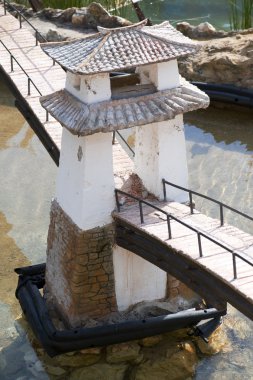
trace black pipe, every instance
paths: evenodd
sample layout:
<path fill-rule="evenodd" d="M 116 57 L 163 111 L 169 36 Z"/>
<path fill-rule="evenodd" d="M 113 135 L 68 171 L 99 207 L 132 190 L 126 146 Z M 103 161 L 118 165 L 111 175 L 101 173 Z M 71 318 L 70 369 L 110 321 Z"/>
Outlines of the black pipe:
<path fill-rule="evenodd" d="M 140 320 L 135 320 L 108 325 L 91 328 L 79 328 L 62 331 L 56 330 L 50 318 L 46 304 L 39 290 L 43 285 L 45 264 L 32 267 L 19 268 L 15 271 L 20 274 L 16 295 L 33 331 L 49 355 L 54 356 L 62 353 L 95 346 L 101 346 L 139 339 L 149 336 L 160 334 L 162 333 L 196 325 L 200 321 L 215 318 L 226 314 L 226 310 L 219 311 L 213 308 L 205 310 L 188 310 L 173 314 Z"/>
<path fill-rule="evenodd" d="M 211 101 L 223 102 L 231 104 L 236 104 L 244 106 L 251 108 L 253 107 L 253 90 L 244 88 L 237 87 L 233 85 L 198 82 L 193 81 L 192 84 L 196 86 L 203 91 L 205 91 L 210 97 Z"/>

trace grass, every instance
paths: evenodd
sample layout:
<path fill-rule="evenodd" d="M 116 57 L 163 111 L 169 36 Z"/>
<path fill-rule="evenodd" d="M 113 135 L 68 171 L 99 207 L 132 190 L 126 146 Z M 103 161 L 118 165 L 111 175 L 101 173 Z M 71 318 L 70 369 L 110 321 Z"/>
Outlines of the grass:
<path fill-rule="evenodd" d="M 228 0 L 229 4 L 230 12 L 230 23 L 231 29 L 235 30 L 246 29 L 251 28 L 253 25 L 253 0 Z"/>
<path fill-rule="evenodd" d="M 43 0 L 43 6 L 58 9 L 64 9 L 72 7 L 78 7 L 76 8 L 86 7 L 93 1 L 91 0 Z M 124 6 L 129 2 L 126 0 L 100 0 L 96 2 L 98 2 L 109 11 L 113 13 L 114 14 L 121 15 L 121 9 L 123 10 Z M 28 7 L 30 6 L 28 0 L 15 0 L 16 3 L 23 4 L 27 6 Z"/>

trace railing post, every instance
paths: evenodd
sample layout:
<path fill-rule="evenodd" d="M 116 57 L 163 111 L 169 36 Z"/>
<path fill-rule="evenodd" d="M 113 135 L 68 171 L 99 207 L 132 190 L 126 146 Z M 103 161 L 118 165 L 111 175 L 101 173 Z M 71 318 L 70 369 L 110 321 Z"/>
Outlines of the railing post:
<path fill-rule="evenodd" d="M 28 96 L 32 95 L 31 94 L 31 89 L 30 86 L 31 88 L 30 84 L 31 80 L 29 76 L 28 78 Z"/>
<path fill-rule="evenodd" d="M 193 205 L 192 193 L 193 192 L 189 191 L 189 200 L 191 213 L 192 215 L 194 211 L 192 210 L 194 210 Z"/>
<path fill-rule="evenodd" d="M 20 12 L 19 14 L 19 20 L 20 30 L 22 27 L 22 20 Z"/>
<path fill-rule="evenodd" d="M 220 202 L 220 225 L 223 226 L 224 224 L 224 219 L 223 210 L 223 206 Z"/>
<path fill-rule="evenodd" d="M 113 132 L 112 145 L 116 144 L 115 143 L 115 137 L 116 133 L 114 130 Z M 54 62 L 55 62 L 55 61 L 54 60 Z"/>
<path fill-rule="evenodd" d="M 49 113 L 46 109 L 46 122 L 50 121 L 49 120 Z"/>
<path fill-rule="evenodd" d="M 142 202 L 140 199 L 139 204 L 140 214 L 141 224 L 145 223 L 144 222 L 143 211 Z"/>
<path fill-rule="evenodd" d="M 197 233 L 198 241 L 199 252 L 199 256 L 202 257 L 203 257 L 202 246 L 201 239 L 201 235 L 198 231 Z"/>
<path fill-rule="evenodd" d="M 166 202 L 167 201 L 166 186 L 165 179 L 162 179 L 163 187 L 163 191 L 164 201 Z"/>
<path fill-rule="evenodd" d="M 232 254 L 233 262 L 233 270 L 234 280 L 237 279 L 237 275 L 236 260 L 236 256 L 233 252 Z"/>
<path fill-rule="evenodd" d="M 14 70 L 13 63 L 13 58 L 12 54 L 10 54 L 10 58 L 11 68 L 11 72 L 15 71 Z"/>
<path fill-rule="evenodd" d="M 55 66 L 56 62 L 53 58 L 53 66 Z"/>
<path fill-rule="evenodd" d="M 115 190 L 115 194 L 116 202 L 117 211 L 120 212 L 120 204 L 118 196 L 118 192 L 119 191 Z"/>
<path fill-rule="evenodd" d="M 38 46 L 38 32 L 36 29 L 35 34 L 36 42 L 36 46 Z"/>
<path fill-rule="evenodd" d="M 6 15 L 7 14 L 6 5 L 6 1 L 4 0 L 4 14 Z"/>
<path fill-rule="evenodd" d="M 172 239 L 171 227 L 170 218 L 170 217 L 167 213 L 167 219 L 168 233 L 169 239 Z"/>

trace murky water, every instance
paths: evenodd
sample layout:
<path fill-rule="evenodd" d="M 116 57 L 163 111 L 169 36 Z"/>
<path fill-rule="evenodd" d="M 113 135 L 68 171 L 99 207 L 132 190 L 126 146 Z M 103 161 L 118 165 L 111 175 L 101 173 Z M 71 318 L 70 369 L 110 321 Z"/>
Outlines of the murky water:
<path fill-rule="evenodd" d="M 12 271 L 16 267 L 45 261 L 46 241 L 51 198 L 54 193 L 56 167 L 52 160 L 13 105 L 13 98 L 0 82 L 0 177 L 1 185 L 0 208 L 0 257 L 1 261 L 0 274 L 0 347 L 8 347 L 2 356 L 0 351 L 0 379 L 6 380 L 47 379 L 53 378 L 40 362 L 27 337 L 25 331 L 15 320 L 21 311 L 14 295 L 18 277 Z M 252 113 L 209 108 L 210 110 L 189 114 L 186 119 L 186 135 L 191 188 L 217 198 L 253 215 L 253 136 Z M 202 359 L 199 363 L 196 376 L 196 380 L 209 379 L 253 379 L 253 352 L 252 348 L 253 324 L 231 307 L 229 315 L 225 320 L 225 327 L 230 343 L 229 347 L 224 353 Z M 197 200 L 197 207 L 203 207 L 215 217 L 217 210 L 204 202 Z M 233 219 L 239 226 L 252 231 L 251 226 L 243 224 L 240 218 Z M 231 215 L 226 213 L 226 220 L 230 222 Z"/>

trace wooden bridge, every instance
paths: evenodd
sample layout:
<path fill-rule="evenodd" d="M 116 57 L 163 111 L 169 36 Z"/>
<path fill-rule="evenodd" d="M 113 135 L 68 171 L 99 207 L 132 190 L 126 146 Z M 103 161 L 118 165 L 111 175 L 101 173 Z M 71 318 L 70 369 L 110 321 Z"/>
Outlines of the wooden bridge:
<path fill-rule="evenodd" d="M 227 301 L 253 320 L 253 237 L 234 227 L 206 216 L 184 205 L 174 202 L 149 202 L 135 198 L 135 202 L 121 206 L 119 200 L 121 193 L 116 191 L 118 211 L 113 212 L 116 225 L 116 240 L 118 245 L 130 250 L 176 277 L 205 298 L 216 307 L 223 307 Z M 31 31 L 31 27 L 27 28 L 24 20 L 15 18 L 5 11 L 3 3 L 0 3 L 0 76 L 8 86 L 16 99 L 16 105 L 37 135 L 57 165 L 59 161 L 62 128 L 59 123 L 46 113 L 39 103 L 40 96 L 51 93 L 64 87 L 65 83 L 65 72 L 46 55 L 42 51 L 37 43 L 39 35 L 35 30 L 35 37 Z M 131 173 L 133 164 L 117 143 L 114 148 L 114 162 L 115 168 L 120 178 L 123 168 Z M 132 195 L 124 195 L 130 199 Z"/>

